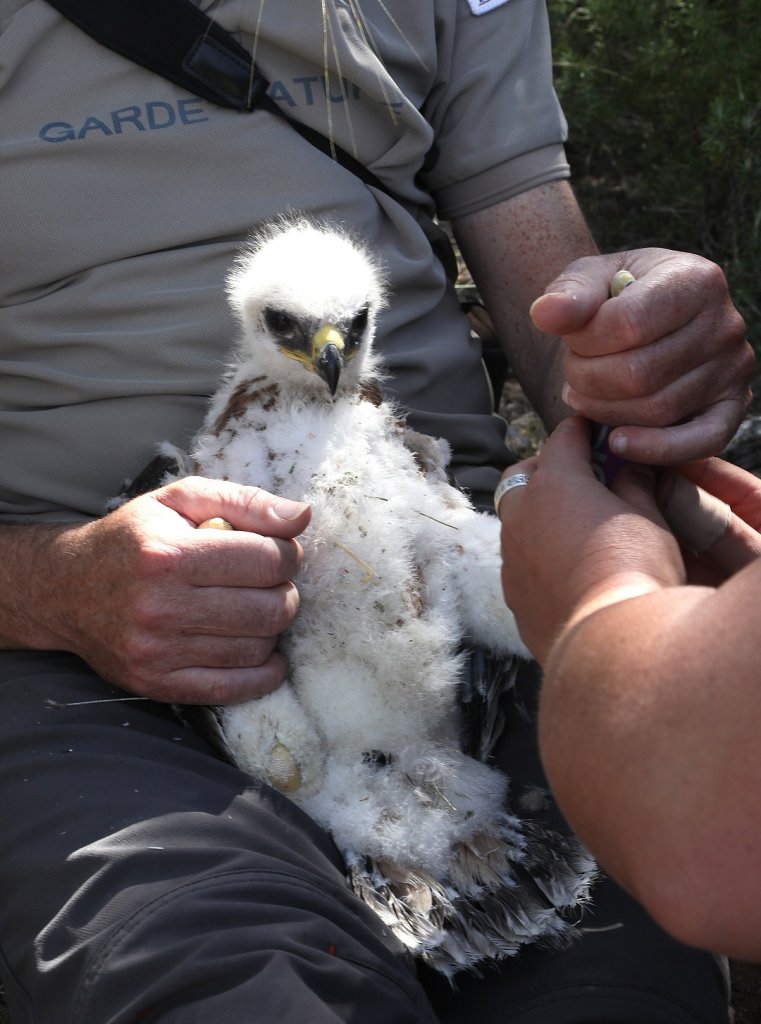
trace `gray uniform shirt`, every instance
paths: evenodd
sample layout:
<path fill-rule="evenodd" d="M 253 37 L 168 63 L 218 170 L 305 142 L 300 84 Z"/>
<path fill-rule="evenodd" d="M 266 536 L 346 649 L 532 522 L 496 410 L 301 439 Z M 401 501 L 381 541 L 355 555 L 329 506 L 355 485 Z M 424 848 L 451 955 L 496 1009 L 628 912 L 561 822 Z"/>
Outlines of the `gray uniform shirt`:
<path fill-rule="evenodd" d="M 74 521 L 99 515 L 108 497 L 147 463 L 163 438 L 184 446 L 200 424 L 208 396 L 220 378 L 235 329 L 222 286 L 237 249 L 252 227 L 287 210 L 302 210 L 341 222 L 367 238 L 387 268 L 391 300 L 380 325 L 378 344 L 390 369 L 390 386 L 417 428 L 450 440 L 457 479 L 472 490 L 488 490 L 506 459 L 501 421 L 494 417 L 478 350 L 417 218 L 419 213 L 459 217 L 569 173 L 562 148 L 565 126 L 552 86 L 546 11 L 538 0 L 329 0 L 226 0 L 211 5 L 215 16 L 248 47 L 271 84 L 270 94 L 289 114 L 328 135 L 372 170 L 403 202 L 369 188 L 269 113 L 242 114 L 217 107 L 100 46 L 40 0 L 0 0 L 0 195 L 4 213 L 0 268 L 0 519 Z"/>

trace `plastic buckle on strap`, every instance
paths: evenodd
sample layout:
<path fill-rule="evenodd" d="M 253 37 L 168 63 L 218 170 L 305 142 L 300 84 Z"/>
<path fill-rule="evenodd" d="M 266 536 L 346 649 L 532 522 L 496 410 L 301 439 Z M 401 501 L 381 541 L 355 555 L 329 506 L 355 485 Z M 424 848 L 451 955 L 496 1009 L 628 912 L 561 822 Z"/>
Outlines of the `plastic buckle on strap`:
<path fill-rule="evenodd" d="M 236 109 L 250 111 L 255 109 L 265 94 L 269 83 L 249 62 L 245 61 L 214 38 L 207 35 L 199 35 L 183 62 L 183 69 L 206 87 L 217 93 L 230 106 Z"/>

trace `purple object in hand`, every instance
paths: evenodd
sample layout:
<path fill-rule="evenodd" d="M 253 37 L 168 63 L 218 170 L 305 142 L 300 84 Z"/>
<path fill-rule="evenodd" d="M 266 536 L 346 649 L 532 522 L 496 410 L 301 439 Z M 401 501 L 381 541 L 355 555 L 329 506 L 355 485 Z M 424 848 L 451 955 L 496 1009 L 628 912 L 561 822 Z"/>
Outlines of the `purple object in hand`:
<path fill-rule="evenodd" d="M 627 461 L 611 451 L 608 440 L 611 429 L 610 425 L 593 424 L 592 435 L 592 468 L 598 480 L 606 486 L 610 487 L 616 475 Z M 635 282 L 634 276 L 627 270 L 621 269 L 612 278 L 610 289 L 611 298 L 617 297 L 627 287 Z"/>
<path fill-rule="evenodd" d="M 612 452 L 608 442 L 608 438 L 612 427 L 608 425 L 593 424 L 592 435 L 592 468 L 598 480 L 606 486 L 610 487 L 616 475 L 626 462 L 626 460 Z"/>

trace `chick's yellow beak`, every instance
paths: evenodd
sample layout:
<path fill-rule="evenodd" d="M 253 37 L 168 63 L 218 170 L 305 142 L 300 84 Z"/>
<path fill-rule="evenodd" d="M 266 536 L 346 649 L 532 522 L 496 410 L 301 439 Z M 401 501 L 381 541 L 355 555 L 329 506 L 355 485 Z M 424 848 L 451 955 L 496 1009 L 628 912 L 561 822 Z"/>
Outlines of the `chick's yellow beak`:
<path fill-rule="evenodd" d="M 312 360 L 314 369 L 325 381 L 330 389 L 331 395 L 335 394 L 344 360 L 345 340 L 343 333 L 333 324 L 327 323 L 320 326 L 313 336 L 312 341 Z"/>

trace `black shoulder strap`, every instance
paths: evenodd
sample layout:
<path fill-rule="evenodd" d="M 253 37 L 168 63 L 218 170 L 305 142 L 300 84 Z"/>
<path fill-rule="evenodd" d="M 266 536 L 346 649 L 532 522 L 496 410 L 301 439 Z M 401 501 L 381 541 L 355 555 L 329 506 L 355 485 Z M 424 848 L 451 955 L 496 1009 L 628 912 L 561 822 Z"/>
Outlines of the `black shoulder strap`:
<path fill-rule="evenodd" d="M 249 111 L 255 109 L 268 84 L 257 75 L 245 50 L 226 32 L 188 0 L 49 0 L 51 6 L 104 46 L 172 81 L 193 93 L 222 106 Z"/>
<path fill-rule="evenodd" d="M 221 106 L 244 111 L 265 110 L 285 120 L 308 141 L 363 181 L 400 201 L 368 168 L 319 132 L 289 117 L 268 95 L 269 82 L 257 69 L 246 50 L 230 35 L 189 0 L 48 0 L 49 4 L 99 43 L 201 97 Z M 435 224 L 428 233 L 435 251 L 450 276 L 456 276 L 456 262 L 444 234 Z"/>
<path fill-rule="evenodd" d="M 267 94 L 269 83 L 253 64 L 248 53 L 237 41 L 189 0 L 48 0 L 52 6 L 98 42 L 199 96 L 222 106 L 244 111 L 265 110 L 287 120 L 314 145 L 326 152 L 366 182 L 382 189 L 383 185 L 367 168 L 316 131 L 289 118 Z"/>

